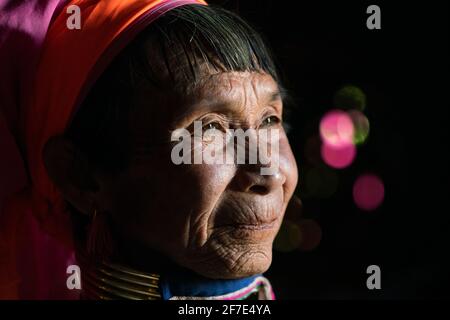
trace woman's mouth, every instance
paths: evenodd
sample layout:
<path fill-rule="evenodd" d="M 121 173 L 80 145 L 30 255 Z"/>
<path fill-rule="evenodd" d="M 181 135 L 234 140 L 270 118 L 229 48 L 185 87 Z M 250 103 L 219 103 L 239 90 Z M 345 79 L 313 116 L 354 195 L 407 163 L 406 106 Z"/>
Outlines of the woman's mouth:
<path fill-rule="evenodd" d="M 274 228 L 276 226 L 276 222 L 277 218 L 276 218 L 271 221 L 267 222 L 251 223 L 232 223 L 224 225 L 218 226 L 221 227 L 229 227 L 237 229 L 255 230 L 256 231 L 261 230 L 265 230 Z"/>

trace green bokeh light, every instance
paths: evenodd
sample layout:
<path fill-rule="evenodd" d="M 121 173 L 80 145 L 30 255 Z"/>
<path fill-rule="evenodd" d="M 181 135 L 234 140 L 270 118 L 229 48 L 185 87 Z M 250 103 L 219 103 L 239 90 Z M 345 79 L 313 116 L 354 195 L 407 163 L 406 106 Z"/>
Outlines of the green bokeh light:
<path fill-rule="evenodd" d="M 338 176 L 336 172 L 330 168 L 322 165 L 322 166 L 315 167 L 308 170 L 305 175 L 304 188 L 304 195 L 307 197 L 322 199 L 330 198 L 336 192 L 338 185 Z"/>
<path fill-rule="evenodd" d="M 274 249 L 283 252 L 289 252 L 294 250 L 298 248 L 302 241 L 302 237 L 300 229 L 298 225 L 293 222 L 288 220 L 284 220 L 276 237 L 274 243 Z"/>
<path fill-rule="evenodd" d="M 352 120 L 354 127 L 354 144 L 356 145 L 360 145 L 366 142 L 367 139 L 369 135 L 370 128 L 370 124 L 368 118 L 361 112 L 357 110 L 350 110 L 348 113 L 350 117 Z"/>
<path fill-rule="evenodd" d="M 356 109 L 362 111 L 366 108 L 366 96 L 364 92 L 359 88 L 355 86 L 351 85 L 344 86 L 335 93 L 334 99 L 334 103 L 335 107 L 346 110 L 352 109 Z"/>

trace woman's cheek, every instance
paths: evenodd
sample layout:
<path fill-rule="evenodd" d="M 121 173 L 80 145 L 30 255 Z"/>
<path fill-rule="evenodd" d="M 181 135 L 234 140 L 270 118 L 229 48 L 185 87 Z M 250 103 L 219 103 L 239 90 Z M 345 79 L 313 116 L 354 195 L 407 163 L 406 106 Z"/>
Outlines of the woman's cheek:
<path fill-rule="evenodd" d="M 286 177 L 286 181 L 284 186 L 286 201 L 291 197 L 297 185 L 298 181 L 298 169 L 297 164 L 287 137 L 284 135 L 280 140 L 280 170 Z"/>

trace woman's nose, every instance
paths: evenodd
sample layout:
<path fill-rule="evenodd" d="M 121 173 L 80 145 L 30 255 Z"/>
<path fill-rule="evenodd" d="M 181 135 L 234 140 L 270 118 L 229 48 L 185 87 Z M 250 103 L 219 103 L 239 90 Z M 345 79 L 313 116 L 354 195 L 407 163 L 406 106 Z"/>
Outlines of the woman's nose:
<path fill-rule="evenodd" d="M 287 179 L 279 167 L 279 152 L 278 139 L 279 135 L 275 135 L 270 138 L 258 135 L 258 132 L 252 130 L 248 132 L 248 140 L 237 140 L 236 149 L 237 147 L 237 154 L 235 159 L 237 167 L 235 179 L 237 189 L 242 192 L 265 195 L 282 186 Z"/>
<path fill-rule="evenodd" d="M 273 174 L 267 175 L 261 175 L 261 167 L 265 167 L 261 164 L 255 165 L 250 165 L 248 164 L 239 166 L 234 179 L 236 188 L 241 192 L 252 193 L 260 195 L 266 195 L 276 190 L 284 184 L 286 180 L 286 178 L 280 170 L 276 170 Z"/>

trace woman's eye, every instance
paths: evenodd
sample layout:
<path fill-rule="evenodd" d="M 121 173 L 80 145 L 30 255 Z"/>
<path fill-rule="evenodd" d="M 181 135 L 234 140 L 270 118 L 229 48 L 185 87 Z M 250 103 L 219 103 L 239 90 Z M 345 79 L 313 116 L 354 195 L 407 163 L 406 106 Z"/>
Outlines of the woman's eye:
<path fill-rule="evenodd" d="M 213 122 L 209 123 L 203 126 L 203 129 L 204 131 L 209 130 L 219 130 L 221 129 L 221 125 L 217 122 Z"/>
<path fill-rule="evenodd" d="M 263 128 L 265 126 L 272 126 L 272 125 L 280 123 L 280 119 L 278 117 L 274 116 L 269 116 L 263 120 L 262 124 Z"/>
<path fill-rule="evenodd" d="M 219 142 L 221 140 L 217 140 L 221 137 L 224 130 L 222 125 L 218 122 L 211 122 L 203 126 L 203 141 L 207 143 L 215 142 Z"/>

